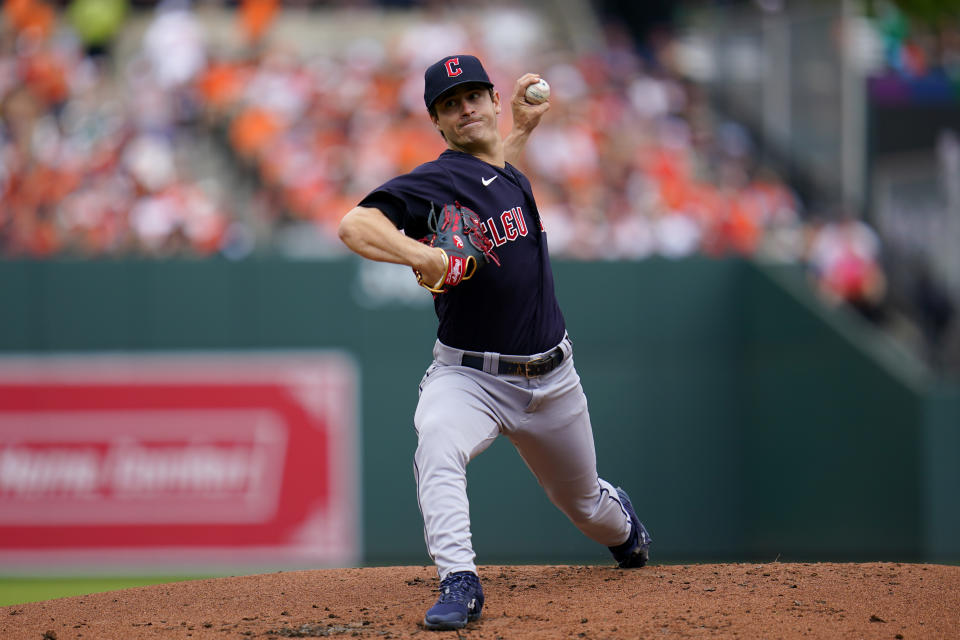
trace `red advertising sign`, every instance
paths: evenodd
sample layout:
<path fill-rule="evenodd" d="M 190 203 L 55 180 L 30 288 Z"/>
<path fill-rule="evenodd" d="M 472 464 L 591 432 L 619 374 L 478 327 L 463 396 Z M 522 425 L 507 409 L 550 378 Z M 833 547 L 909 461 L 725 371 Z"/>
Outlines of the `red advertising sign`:
<path fill-rule="evenodd" d="M 331 352 L 243 354 L 111 355 L 0 358 L 0 568 L 88 566 L 116 563 L 125 566 L 210 569 L 218 567 L 347 565 L 356 562 L 359 551 L 356 369 L 349 357 Z"/>

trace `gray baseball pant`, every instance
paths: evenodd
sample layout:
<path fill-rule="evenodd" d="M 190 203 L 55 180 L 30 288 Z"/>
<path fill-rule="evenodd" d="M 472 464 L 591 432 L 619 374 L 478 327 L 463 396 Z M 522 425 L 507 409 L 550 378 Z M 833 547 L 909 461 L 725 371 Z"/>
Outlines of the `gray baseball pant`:
<path fill-rule="evenodd" d="M 489 447 L 501 432 L 509 438 L 550 499 L 587 537 L 607 547 L 624 543 L 630 534 L 630 522 L 613 486 L 598 476 L 593 436 L 585 395 L 573 362 L 571 341 L 566 336 L 559 346 L 565 355 L 560 365 L 544 376 L 530 377 L 495 374 L 501 354 L 466 352 L 435 342 L 434 357 L 420 384 L 420 396 L 414 422 L 419 441 L 414 460 L 419 506 L 423 517 L 426 545 L 442 580 L 451 572 L 477 571 L 471 540 L 469 508 L 466 486 L 466 464 Z M 484 357 L 484 371 L 460 365 L 463 353 Z"/>

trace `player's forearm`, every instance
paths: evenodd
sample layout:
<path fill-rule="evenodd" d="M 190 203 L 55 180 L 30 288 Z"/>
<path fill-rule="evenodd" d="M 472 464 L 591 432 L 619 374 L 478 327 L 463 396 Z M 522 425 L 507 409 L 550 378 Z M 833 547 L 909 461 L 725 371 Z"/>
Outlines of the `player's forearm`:
<path fill-rule="evenodd" d="M 407 265 L 418 271 L 432 272 L 436 269 L 438 260 L 442 263 L 442 258 L 436 255 L 437 251 L 402 234 L 378 208 L 356 207 L 344 216 L 338 227 L 338 234 L 342 242 L 351 250 L 365 258 L 376 261 Z"/>
<path fill-rule="evenodd" d="M 518 165 L 522 155 L 525 146 L 532 130 L 521 131 L 513 128 L 504 140 L 504 157 L 507 162 L 514 165 Z"/>
<path fill-rule="evenodd" d="M 515 165 L 519 163 L 528 140 L 532 132 L 539 124 L 543 116 L 550 107 L 549 101 L 534 103 L 526 99 L 525 95 L 528 88 L 540 80 L 540 75 L 531 73 L 527 73 L 519 78 L 516 82 L 510 104 L 513 118 L 513 124 L 510 132 L 504 139 L 504 156 L 507 162 Z"/>

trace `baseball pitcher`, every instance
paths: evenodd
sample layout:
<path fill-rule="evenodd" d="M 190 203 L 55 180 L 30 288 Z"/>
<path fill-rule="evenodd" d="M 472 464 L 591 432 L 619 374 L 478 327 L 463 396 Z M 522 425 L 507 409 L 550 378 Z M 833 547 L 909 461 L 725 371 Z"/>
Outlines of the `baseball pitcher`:
<path fill-rule="evenodd" d="M 440 577 L 440 599 L 425 613 L 424 627 L 435 630 L 457 629 L 480 617 L 484 598 L 472 547 L 466 481 L 466 465 L 502 434 L 509 438 L 550 499 L 587 537 L 609 548 L 620 568 L 642 567 L 647 561 L 651 539 L 625 492 L 598 476 L 592 429 L 585 396 L 573 361 L 573 350 L 555 294 L 546 235 L 528 179 L 513 164 L 549 106 L 538 74 L 526 74 L 517 80 L 511 102 L 514 129 L 503 139 L 497 127 L 502 101 L 478 58 L 468 55 L 450 55 L 430 66 L 425 73 L 424 101 L 432 123 L 448 146 L 437 159 L 390 180 L 371 192 L 339 222 L 339 237 L 351 250 L 368 259 L 408 265 L 420 284 L 432 292 L 439 324 L 432 361 L 420 383 L 420 396 L 414 419 L 418 441 L 413 468 L 427 547 Z"/>

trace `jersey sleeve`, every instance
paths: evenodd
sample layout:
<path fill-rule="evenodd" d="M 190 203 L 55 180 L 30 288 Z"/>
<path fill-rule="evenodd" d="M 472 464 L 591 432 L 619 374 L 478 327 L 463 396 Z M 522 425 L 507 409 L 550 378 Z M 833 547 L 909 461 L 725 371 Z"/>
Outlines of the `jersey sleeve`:
<path fill-rule="evenodd" d="M 439 207 L 454 200 L 451 180 L 446 172 L 435 163 L 429 163 L 419 166 L 411 172 L 392 179 L 369 193 L 359 204 L 380 209 L 393 223 L 398 229 L 402 229 L 410 237 L 419 238 L 428 234 L 427 220 L 431 207 L 431 203 Z"/>
<path fill-rule="evenodd" d="M 403 224 L 405 215 L 405 205 L 403 201 L 387 192 L 382 190 L 375 190 L 366 196 L 359 202 L 359 206 L 375 208 L 379 210 L 398 228 L 403 228 Z"/>

